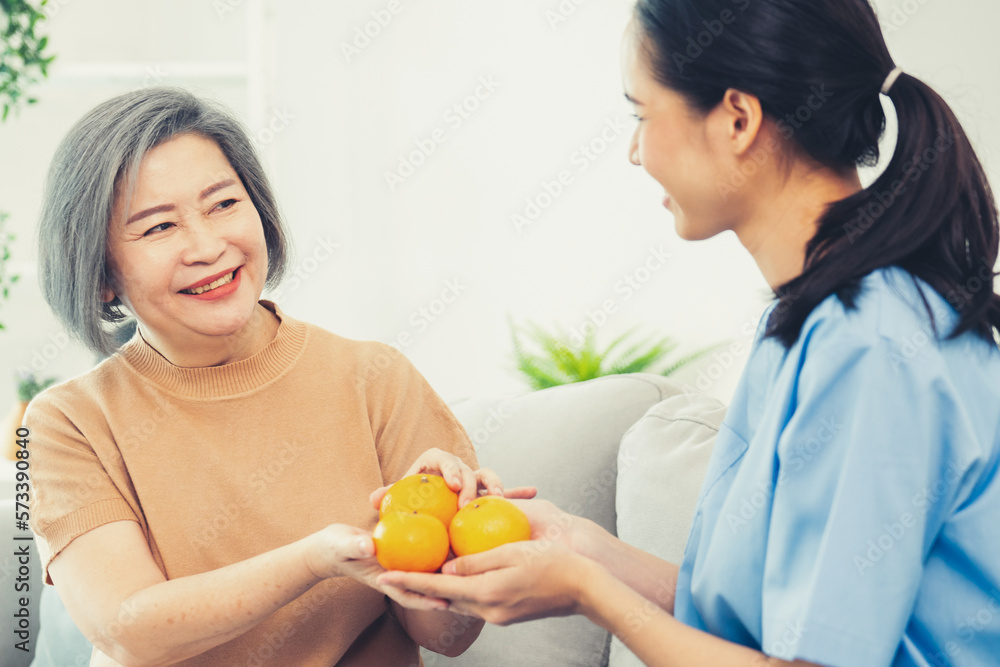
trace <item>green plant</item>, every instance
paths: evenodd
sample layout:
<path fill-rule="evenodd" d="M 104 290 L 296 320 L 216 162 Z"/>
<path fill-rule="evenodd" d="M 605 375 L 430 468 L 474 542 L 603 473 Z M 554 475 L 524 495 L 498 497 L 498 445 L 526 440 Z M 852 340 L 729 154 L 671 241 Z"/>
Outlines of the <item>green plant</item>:
<path fill-rule="evenodd" d="M 669 337 L 647 337 L 638 342 L 625 343 L 630 339 L 634 340 L 635 328 L 618 337 L 602 350 L 597 349 L 595 328 L 589 327 L 586 335 L 567 335 L 561 331 L 553 334 L 530 322 L 525 327 L 519 327 L 510 322 L 516 369 L 534 390 L 587 380 L 608 375 L 644 372 L 651 372 L 667 376 L 727 343 L 721 343 L 701 349 L 668 362 L 667 358 L 680 344 Z M 527 348 L 523 336 L 537 348 L 533 351 Z M 620 348 L 619 352 L 612 359 L 612 353 Z"/>
<path fill-rule="evenodd" d="M 18 396 L 21 401 L 28 402 L 36 395 L 56 382 L 57 378 L 50 377 L 40 380 L 33 374 L 30 373 L 26 374 L 22 374 L 18 384 Z"/>
<path fill-rule="evenodd" d="M 18 281 L 19 276 L 14 274 L 8 275 L 7 266 L 7 262 L 10 257 L 10 250 L 9 245 L 15 239 L 15 235 L 6 230 L 6 222 L 9 215 L 0 210 L 0 298 L 6 300 L 9 296 L 9 290 L 12 285 Z M 5 328 L 2 322 L 0 322 L 0 331 Z"/>
<path fill-rule="evenodd" d="M 3 44 L 0 53 L 0 103 L 2 107 L 0 121 L 6 120 L 11 109 L 16 109 L 23 99 L 28 105 L 36 103 L 37 99 L 26 95 L 28 88 L 39 81 L 39 75 L 47 77 L 47 69 L 56 56 L 45 56 L 48 38 L 36 34 L 37 23 L 44 18 L 44 14 L 32 3 L 25 0 L 0 0 L 0 34 Z M 42 0 L 38 6 L 44 6 L 47 0 Z"/>
<path fill-rule="evenodd" d="M 48 75 L 48 67 L 56 56 L 45 56 L 48 38 L 36 34 L 37 23 L 44 18 L 44 14 L 33 4 L 25 0 L 0 0 L 0 103 L 2 107 L 0 121 L 5 121 L 12 109 L 17 109 L 22 101 L 34 105 L 38 100 L 25 94 L 29 87 Z M 8 275 L 6 265 L 11 256 L 10 245 L 15 236 L 6 230 L 7 213 L 0 211 L 0 300 L 8 300 L 10 287 L 19 280 L 17 275 Z M 46 0 L 40 0 L 39 7 L 46 5 Z M 0 330 L 5 328 L 0 321 Z"/>

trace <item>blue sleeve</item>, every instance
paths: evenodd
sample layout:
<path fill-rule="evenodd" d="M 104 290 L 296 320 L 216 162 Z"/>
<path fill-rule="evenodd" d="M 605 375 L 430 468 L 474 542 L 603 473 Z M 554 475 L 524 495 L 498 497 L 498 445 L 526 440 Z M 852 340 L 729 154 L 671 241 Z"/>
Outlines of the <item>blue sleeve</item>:
<path fill-rule="evenodd" d="M 958 411 L 950 387 L 935 365 L 941 359 L 932 354 L 902 357 L 889 339 L 869 337 L 833 326 L 814 330 L 798 372 L 795 400 L 778 441 L 775 460 L 776 473 L 762 584 L 762 646 L 765 652 L 787 660 L 802 659 L 826 665 L 889 666 L 903 636 L 917 596 L 926 555 L 958 497 L 963 463 L 953 447 Z"/>

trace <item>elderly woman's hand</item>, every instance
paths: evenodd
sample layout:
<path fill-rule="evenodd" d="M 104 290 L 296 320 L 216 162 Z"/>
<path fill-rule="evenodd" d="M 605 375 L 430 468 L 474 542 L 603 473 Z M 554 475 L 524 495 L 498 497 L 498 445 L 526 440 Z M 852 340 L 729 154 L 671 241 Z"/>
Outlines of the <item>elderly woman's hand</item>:
<path fill-rule="evenodd" d="M 377 581 L 377 577 L 387 571 L 376 560 L 372 534 L 360 528 L 342 524 L 332 524 L 310 536 L 310 541 L 305 555 L 307 566 L 317 578 L 323 579 L 341 576 L 347 576 L 378 590 L 405 607 L 418 610 L 441 610 L 446 608 L 448 603 L 390 586 L 384 586 Z"/>
<path fill-rule="evenodd" d="M 528 499 L 534 497 L 537 491 L 535 487 L 517 487 L 505 491 L 498 475 L 487 467 L 474 471 L 456 455 L 437 448 L 431 448 L 423 453 L 409 468 L 404 477 L 420 473 L 436 474 L 442 477 L 450 489 L 459 494 L 459 507 L 463 506 L 482 493 L 510 498 Z M 389 487 L 385 486 L 377 489 L 369 496 L 374 508 L 379 508 L 382 499 Z"/>

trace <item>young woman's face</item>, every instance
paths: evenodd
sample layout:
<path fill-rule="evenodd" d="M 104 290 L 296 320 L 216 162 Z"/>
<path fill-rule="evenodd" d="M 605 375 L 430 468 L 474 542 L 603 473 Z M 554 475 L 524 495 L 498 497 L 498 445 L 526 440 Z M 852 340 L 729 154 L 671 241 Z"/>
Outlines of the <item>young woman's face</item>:
<path fill-rule="evenodd" d="M 665 189 L 664 205 L 673 213 L 678 235 L 687 240 L 707 239 L 730 227 L 727 223 L 730 213 L 720 193 L 720 183 L 725 182 L 724 155 L 713 143 L 713 132 L 720 130 L 719 120 L 712 115 L 702 116 L 692 109 L 681 96 L 661 85 L 650 72 L 647 54 L 637 26 L 634 20 L 626 32 L 623 44 L 623 79 L 626 96 L 634 106 L 638 124 L 630 145 L 630 161 L 641 166 Z"/>
<path fill-rule="evenodd" d="M 151 334 L 178 344 L 197 344 L 199 336 L 227 336 L 239 333 L 251 318 L 267 277 L 267 249 L 261 220 L 240 179 L 215 141 L 193 133 L 174 137 L 149 151 L 141 162 L 131 203 L 119 192 L 110 226 L 108 248 L 113 291 Z M 114 296 L 106 289 L 104 299 Z"/>

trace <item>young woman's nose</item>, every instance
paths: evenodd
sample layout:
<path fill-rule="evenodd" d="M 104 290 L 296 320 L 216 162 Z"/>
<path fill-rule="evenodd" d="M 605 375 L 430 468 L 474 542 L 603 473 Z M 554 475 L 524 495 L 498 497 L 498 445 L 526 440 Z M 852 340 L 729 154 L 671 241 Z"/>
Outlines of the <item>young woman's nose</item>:
<path fill-rule="evenodd" d="M 632 136 L 629 151 L 629 159 L 632 164 L 637 166 L 641 166 L 641 163 L 639 155 L 639 144 L 638 140 L 639 132 L 638 126 Z"/>
<path fill-rule="evenodd" d="M 187 244 L 182 260 L 187 264 L 193 264 L 197 263 L 212 264 L 224 254 L 227 246 L 226 240 L 220 235 L 218 230 L 210 222 L 201 221 L 190 224 L 187 231 Z"/>

